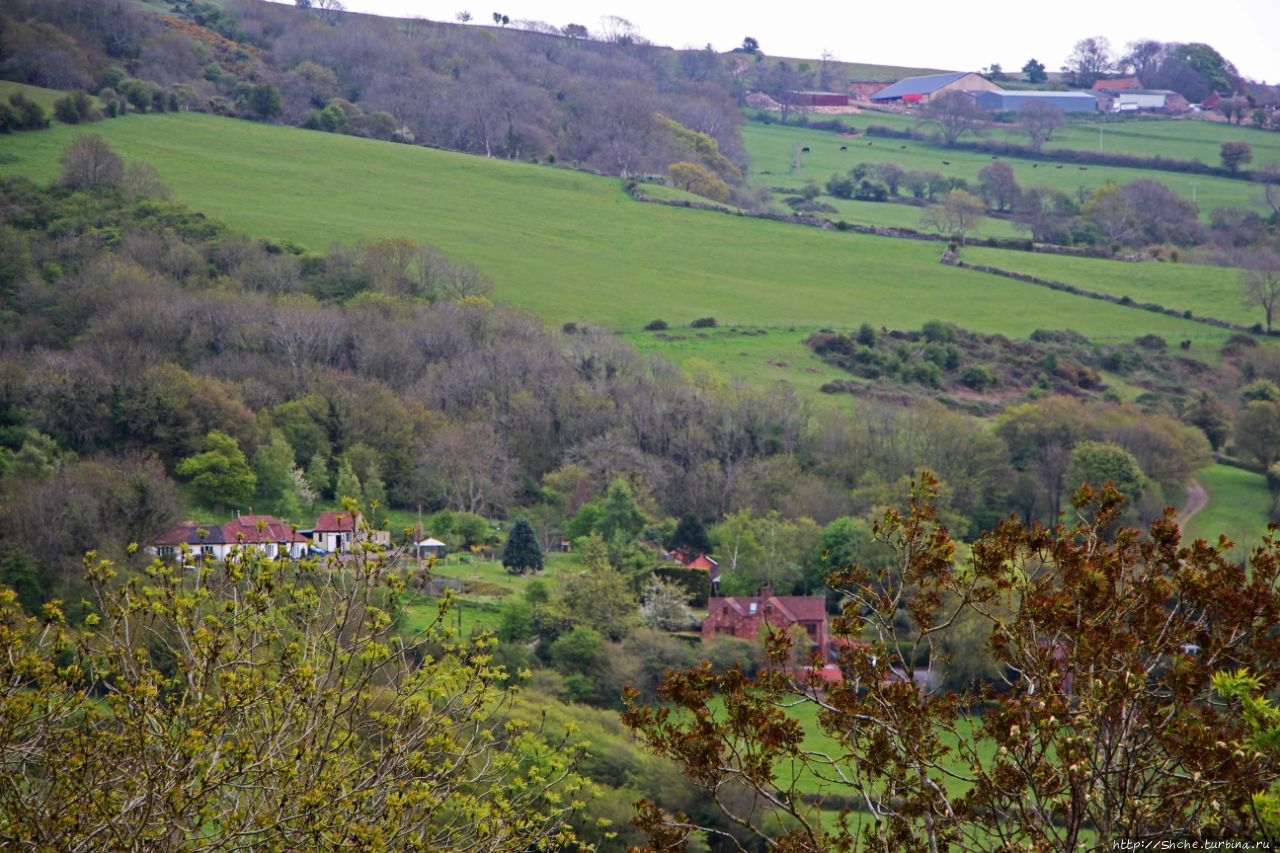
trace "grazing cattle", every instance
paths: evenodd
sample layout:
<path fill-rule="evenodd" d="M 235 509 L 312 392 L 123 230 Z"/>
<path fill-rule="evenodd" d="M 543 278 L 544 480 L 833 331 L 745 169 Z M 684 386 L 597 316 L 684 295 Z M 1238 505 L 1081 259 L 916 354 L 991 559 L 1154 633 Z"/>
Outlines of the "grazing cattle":
<path fill-rule="evenodd" d="M 947 166 L 951 165 L 950 161 L 943 160 L 941 165 Z"/>
<path fill-rule="evenodd" d="M 1038 163 L 1034 163 L 1032 166 L 1033 170 L 1035 168 L 1038 168 Z"/>
<path fill-rule="evenodd" d="M 1061 169 L 1064 167 L 1060 164 L 1054 167 L 1057 169 Z"/>
<path fill-rule="evenodd" d="M 904 145 L 900 145 L 900 150 L 906 150 L 908 146 Z"/>
<path fill-rule="evenodd" d="M 998 160 L 1000 159 L 998 155 L 992 155 L 991 159 L 994 160 Z"/>
<path fill-rule="evenodd" d="M 810 148 L 806 146 L 807 147 L 803 147 L 802 146 L 801 153 L 810 153 Z"/>
<path fill-rule="evenodd" d="M 1087 170 L 1087 167 L 1083 166 L 1079 166 L 1078 169 L 1084 171 L 1082 170 Z"/>
<path fill-rule="evenodd" d="M 845 152 L 848 150 L 847 146 L 840 146 L 840 151 Z"/>

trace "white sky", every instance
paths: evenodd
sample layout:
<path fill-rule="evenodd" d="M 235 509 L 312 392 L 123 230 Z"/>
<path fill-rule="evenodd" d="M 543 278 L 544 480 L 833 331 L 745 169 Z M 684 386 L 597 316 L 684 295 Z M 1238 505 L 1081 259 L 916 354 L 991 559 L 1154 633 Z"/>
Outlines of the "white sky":
<path fill-rule="evenodd" d="M 824 50 L 840 60 L 971 72 L 998 62 L 1006 72 L 1019 70 L 1033 56 L 1051 71 L 1059 70 L 1077 41 L 1090 36 L 1106 36 L 1115 52 L 1122 53 L 1129 42 L 1147 38 L 1165 42 L 1205 42 L 1216 49 L 1246 77 L 1261 82 L 1280 83 L 1280 0 L 1216 0 L 1211 4 L 1157 3 L 1147 0 L 1080 0 L 1069 3 L 961 2 L 938 0 L 878 4 L 749 0 L 735 3 L 675 2 L 671 0 L 523 0 L 517 4 L 492 0 L 481 6 L 469 0 L 341 0 L 350 11 L 452 22 L 459 11 L 470 11 L 473 24 L 491 24 L 495 10 L 515 20 L 539 20 L 559 26 L 577 22 L 596 32 L 603 16 L 622 16 L 651 42 L 676 48 L 712 46 L 720 52 L 740 45 L 744 36 L 755 36 L 765 54 L 817 59 Z"/>

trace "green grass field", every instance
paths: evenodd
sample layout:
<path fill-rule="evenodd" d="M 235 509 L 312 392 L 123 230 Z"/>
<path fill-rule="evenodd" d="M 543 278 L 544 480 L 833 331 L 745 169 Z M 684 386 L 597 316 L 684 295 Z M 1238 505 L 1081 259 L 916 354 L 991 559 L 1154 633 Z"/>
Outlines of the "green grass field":
<path fill-rule="evenodd" d="M 443 627 L 466 637 L 483 630 L 494 631 L 500 624 L 502 612 L 506 603 L 520 599 L 531 582 L 538 580 L 549 584 L 562 571 L 579 566 L 577 555 L 552 553 L 546 555 L 546 569 L 535 575 L 511 575 L 498 561 L 481 559 L 468 555 L 451 555 L 436 565 L 433 571 L 433 576 L 460 580 L 465 584 L 464 590 L 454 594 L 454 605 L 442 620 Z M 409 600 L 401 624 L 402 629 L 411 634 L 421 631 L 440 617 L 439 599 L 419 593 Z"/>
<path fill-rule="evenodd" d="M 20 93 L 39 104 L 49 113 L 52 121 L 52 115 L 56 101 L 64 97 L 64 93 L 60 91 L 38 87 L 11 81 L 0 81 L 0 101 L 7 103 L 13 94 Z"/>
<path fill-rule="evenodd" d="M 1136 302 L 1149 302 L 1182 311 L 1191 311 L 1195 316 L 1212 317 L 1243 325 L 1251 325 L 1264 319 L 1261 309 L 1246 309 L 1239 296 L 1240 280 L 1238 271 L 1230 268 L 1172 263 L 1125 263 L 1095 259 L 1031 253 L 1015 253 L 971 247 L 964 251 L 964 260 L 970 263 L 988 265 L 1036 276 L 1047 280 L 1063 282 L 1094 292 L 1128 297 Z"/>
<path fill-rule="evenodd" d="M 1233 555 L 1238 559 L 1244 559 L 1266 534 L 1272 500 L 1265 479 L 1262 475 L 1223 465 L 1214 465 L 1198 472 L 1196 476 L 1208 494 L 1208 503 L 1204 510 L 1192 518 L 1185 527 L 1185 534 L 1188 539 L 1202 538 L 1216 542 L 1219 535 L 1226 535 L 1235 545 Z"/>
<path fill-rule="evenodd" d="M 1186 321 L 1064 295 L 938 264 L 937 244 L 866 237 L 719 213 L 634 203 L 613 179 L 549 168 L 195 114 L 131 116 L 91 126 L 125 157 L 150 162 L 181 200 L 239 230 L 258 236 L 290 240 L 317 252 L 332 244 L 404 234 L 476 263 L 495 279 L 497 297 L 555 322 L 583 321 L 631 332 L 658 316 L 675 326 L 709 315 L 726 324 L 752 325 L 770 329 L 854 327 L 865 320 L 892 328 L 917 328 L 929 319 L 946 318 L 966 328 L 1023 337 L 1036 328 L 1072 327 L 1093 338 L 1129 338 L 1149 332 L 1180 340 L 1203 331 Z M 60 151 L 82 129 L 58 125 L 46 132 L 10 136 L 0 172 L 52 181 Z"/>
<path fill-rule="evenodd" d="M 933 171 L 977 185 L 980 169 L 994 161 L 992 155 L 956 149 L 951 150 L 916 140 L 852 137 L 790 125 L 749 122 L 744 127 L 744 141 L 752 162 L 751 180 L 764 185 L 797 189 L 812 179 L 823 185 L 833 173 L 846 173 L 858 163 L 894 162 L 908 170 Z M 1060 147 L 1097 150 L 1097 126 L 1104 126 L 1104 146 L 1107 132 L 1117 136 L 1117 150 L 1138 155 L 1160 154 L 1177 159 L 1198 159 L 1217 166 L 1220 142 L 1247 136 L 1254 149 L 1254 163 L 1280 162 L 1280 134 L 1207 122 L 1206 121 L 1135 121 L 1130 124 L 1087 125 L 1073 121 L 1064 132 L 1070 143 L 1054 142 Z M 1006 157 L 1021 187 L 1045 186 L 1073 195 L 1109 182 L 1121 184 L 1144 178 L 1157 180 L 1188 201 L 1194 199 L 1203 216 L 1218 207 L 1237 207 L 1264 212 L 1261 185 L 1244 181 L 1163 171 L 1101 166 L 1082 166 Z M 861 134 L 870 123 L 908 130 L 917 121 L 905 116 L 863 112 L 843 119 Z M 887 218 L 875 224 L 918 226 L 918 211 L 910 224 L 894 221 L 893 205 L 869 205 L 885 212 Z M 998 128 L 989 134 L 989 139 L 1026 143 Z M 978 234 L 1009 236 L 993 228 L 1000 220 L 990 220 Z M 1186 131 L 1196 138 L 1182 143 L 1176 132 Z"/>

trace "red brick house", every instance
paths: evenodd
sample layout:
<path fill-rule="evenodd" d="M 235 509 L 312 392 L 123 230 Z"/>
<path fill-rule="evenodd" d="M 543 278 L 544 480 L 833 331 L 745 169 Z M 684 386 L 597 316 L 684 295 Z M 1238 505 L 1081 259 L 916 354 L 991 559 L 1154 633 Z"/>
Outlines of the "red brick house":
<path fill-rule="evenodd" d="M 798 624 L 810 636 L 811 650 L 817 653 L 823 662 L 829 661 L 832 647 L 829 632 L 825 596 L 775 596 L 770 587 L 764 587 L 757 596 L 739 597 L 712 597 L 708 603 L 708 615 L 702 626 L 702 637 L 706 639 L 725 634 L 753 641 L 757 641 L 766 625 L 778 630 L 785 631 Z"/>

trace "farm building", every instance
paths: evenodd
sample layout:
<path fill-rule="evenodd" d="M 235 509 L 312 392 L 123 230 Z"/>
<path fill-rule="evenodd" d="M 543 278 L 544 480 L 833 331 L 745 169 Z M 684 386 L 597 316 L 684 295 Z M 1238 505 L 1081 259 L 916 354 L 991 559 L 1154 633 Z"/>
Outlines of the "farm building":
<path fill-rule="evenodd" d="M 779 93 L 778 100 L 793 106 L 804 107 L 839 107 L 848 106 L 850 102 L 849 95 L 835 92 L 801 91 L 784 91 Z"/>
<path fill-rule="evenodd" d="M 848 83 L 850 94 L 854 100 L 868 101 L 877 93 L 888 87 L 889 84 L 882 82 L 855 82 Z"/>
<path fill-rule="evenodd" d="M 1102 79 L 1095 81 L 1092 87 L 1093 91 L 1106 92 L 1110 92 L 1132 90 L 1140 90 L 1143 88 L 1139 79 L 1135 76 L 1129 76 L 1120 78 Z"/>
<path fill-rule="evenodd" d="M 1190 110 L 1190 105 L 1183 96 L 1175 92 L 1166 90 L 1125 90 L 1112 92 L 1111 112 L 1149 111 L 1184 112 Z"/>
<path fill-rule="evenodd" d="M 953 72 L 948 73 L 905 78 L 871 95 L 870 100 L 876 104 L 899 103 L 918 103 L 925 102 L 947 91 L 978 92 L 1001 92 L 1000 87 L 975 73 L 969 72 Z"/>
<path fill-rule="evenodd" d="M 1057 107 L 1066 113 L 1092 113 L 1098 111 L 1097 100 L 1092 94 L 1084 92 L 1034 91 L 985 91 L 976 94 L 975 101 L 980 109 L 991 112 L 1014 112 L 1033 102 L 1045 103 Z"/>

